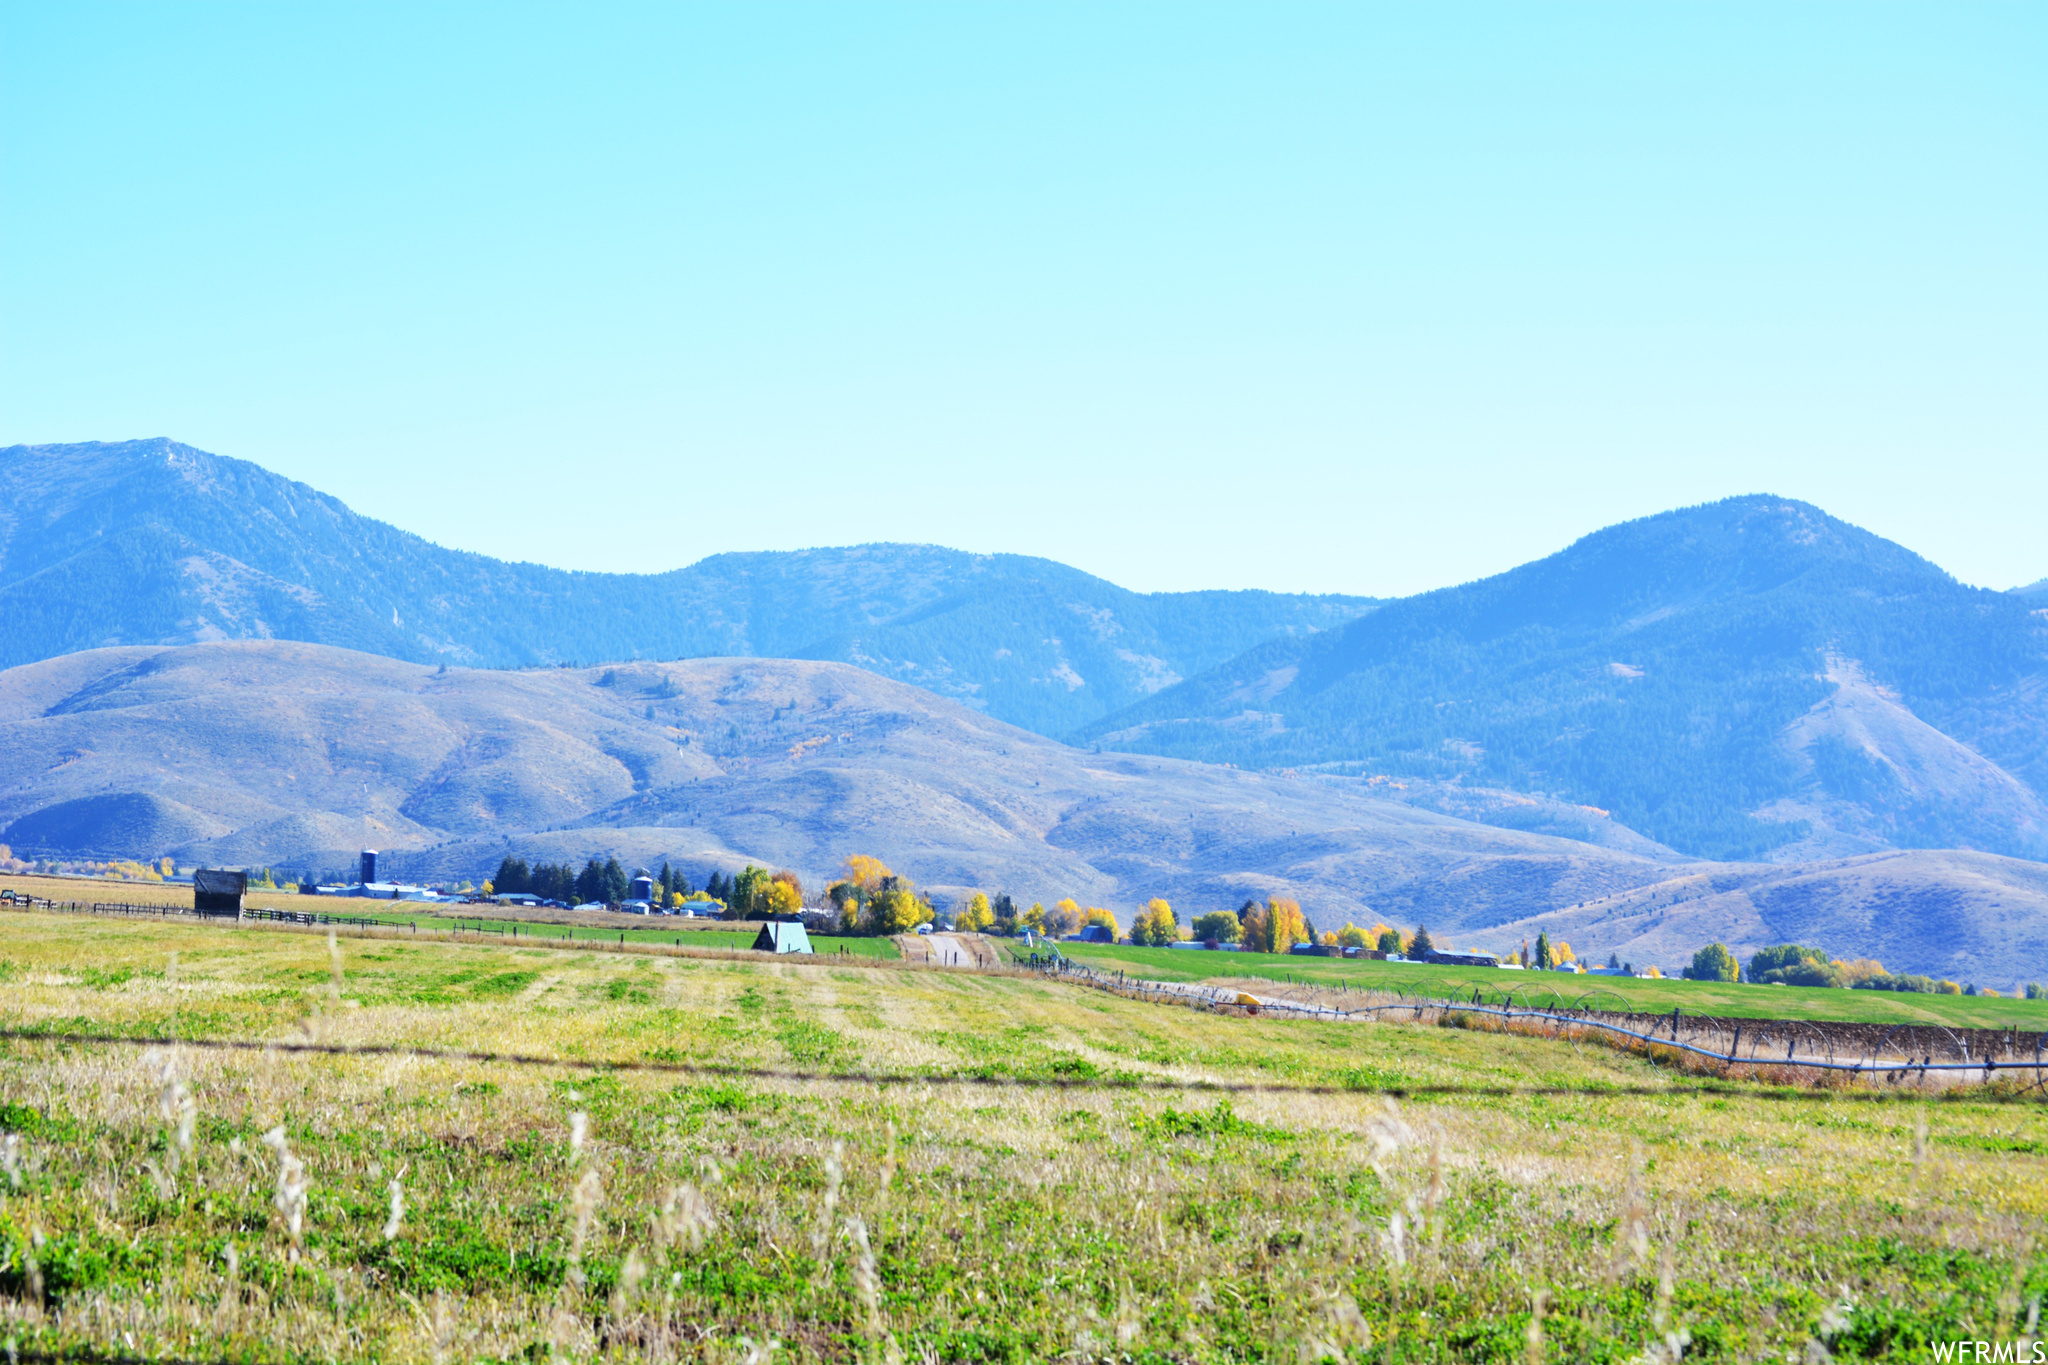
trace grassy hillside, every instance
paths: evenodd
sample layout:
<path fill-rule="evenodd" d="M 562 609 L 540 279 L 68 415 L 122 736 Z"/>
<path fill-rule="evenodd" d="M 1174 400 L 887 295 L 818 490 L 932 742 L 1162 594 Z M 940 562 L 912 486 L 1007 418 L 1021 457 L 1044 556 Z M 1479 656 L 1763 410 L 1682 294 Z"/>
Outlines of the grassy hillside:
<path fill-rule="evenodd" d="M 1300 982 L 1330 988 L 1421 993 L 1437 998 L 1470 998 L 1474 990 L 1490 1001 L 1508 994 L 1528 1003 L 1584 1003 L 1587 1008 L 1667 1014 L 1675 1007 L 1689 1015 L 1890 1023 L 1929 1023 L 1987 1029 L 2048 1030 L 2048 1001 L 1718 983 L 1583 975 L 1247 953 L 1217 953 L 1120 945 L 1061 944 L 1063 954 L 1097 968 L 1160 981 Z M 1029 951 L 1006 943 L 1009 954 L 1022 957 Z"/>
<path fill-rule="evenodd" d="M 833 1359 L 1239 1361 L 1630 1360 L 1683 1343 L 1689 1359 L 1786 1359 L 1821 1343 L 1838 1359 L 1924 1359 L 1929 1339 L 2011 1337 L 2048 1274 L 2033 1228 L 2048 1211 L 2048 1114 L 2000 1088 L 1926 1097 L 1693 1082 L 1630 1055 L 1456 1029 L 1239 1020 L 1165 1010 L 1038 980 L 881 966 L 670 960 L 495 946 L 343 942 L 337 963 L 320 936 L 0 916 L 0 1026 L 50 1032 L 0 1049 L 0 1112 L 10 1175 L 0 1188 L 0 1316 L 19 1349 L 207 1359 Z M 496 1049 L 577 1059 L 567 1068 L 78 1044 L 58 1037 L 83 1031 Z"/>
<path fill-rule="evenodd" d="M 1668 513 L 1599 531 L 1555 555 L 1491 578 L 1394 602 L 1333 633 L 1271 643 L 1084 729 L 1085 738 L 1125 749 L 1255 766 L 1297 765 L 1543 792 L 1606 810 L 1625 825 L 1692 856 L 1749 860 L 1782 848 L 1810 858 L 1892 847 L 1961 847 L 2032 858 L 2048 857 L 2048 724 L 2040 684 L 2048 672 L 2048 623 L 2031 597 L 1971 589 L 1906 549 L 1795 501 L 1752 496 Z"/>
<path fill-rule="evenodd" d="M 382 849 L 385 874 L 404 879 L 487 877 L 510 850 L 556 863 L 617 855 L 627 866 L 674 864 L 701 886 L 714 869 L 731 874 L 748 862 L 793 869 L 815 888 L 853 852 L 870 854 L 943 897 L 975 888 L 1051 903 L 1066 896 L 1127 908 L 1162 894 L 1185 906 L 1236 907 L 1250 894 L 1292 894 L 1325 915 L 1356 915 L 1381 896 L 1434 913 L 1448 903 L 1510 919 L 1666 879 L 1670 861 L 1451 819 L 1318 782 L 1143 757 L 1093 755 L 999 722 L 937 696 L 845 665 L 791 660 L 721 660 L 514 671 L 437 668 L 282 641 L 238 641 L 173 648 L 99 650 L 0 672 L 0 770 L 22 775 L 0 791 L 0 839 L 25 856 L 49 851 L 149 858 L 173 851 L 182 863 L 331 873 L 353 868 L 360 848 Z"/>

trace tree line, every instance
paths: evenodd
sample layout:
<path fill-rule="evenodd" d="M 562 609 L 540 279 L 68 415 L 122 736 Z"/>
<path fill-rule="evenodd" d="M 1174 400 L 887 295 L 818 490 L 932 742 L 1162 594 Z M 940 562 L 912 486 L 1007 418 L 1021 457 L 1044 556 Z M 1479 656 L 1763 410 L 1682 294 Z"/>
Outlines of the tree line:
<path fill-rule="evenodd" d="M 600 863 L 594 858 L 588 860 L 580 872 L 570 863 L 539 862 L 531 866 L 521 857 L 508 855 L 485 885 L 485 894 L 526 894 L 570 904 L 587 903 L 617 904 L 623 902 L 630 888 L 630 878 L 615 856 Z"/>
<path fill-rule="evenodd" d="M 1999 990 L 1925 975 L 1890 973 L 1875 959 L 1838 960 L 1819 948 L 1788 943 L 1761 949 L 1750 958 L 1746 971 L 1726 945 L 1716 942 L 1698 950 L 1684 975 L 1692 980 L 1799 986 L 1892 991 L 1896 992 L 1999 997 Z M 2029 983 L 2019 992 L 2029 999 L 2048 999 L 2048 990 L 2038 983 Z"/>

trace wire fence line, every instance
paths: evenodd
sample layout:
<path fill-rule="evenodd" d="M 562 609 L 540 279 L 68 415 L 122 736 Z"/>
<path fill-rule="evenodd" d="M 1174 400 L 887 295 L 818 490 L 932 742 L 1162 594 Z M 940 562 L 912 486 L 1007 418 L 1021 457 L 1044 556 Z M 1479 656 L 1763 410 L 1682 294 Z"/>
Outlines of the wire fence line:
<path fill-rule="evenodd" d="M 1940 1025 L 1822 1026 L 1818 1021 L 1738 1020 L 1686 1015 L 1676 1006 L 1668 1016 L 1598 1009 L 1592 1002 L 1608 992 L 1589 992 L 1578 1001 L 1539 1007 L 1514 998 L 1527 987 L 1501 991 L 1501 1003 L 1491 1003 L 1477 987 L 1471 1000 L 1370 990 L 1359 1003 L 1331 1004 L 1249 993 L 1234 987 L 1156 981 L 1105 972 L 1055 953 L 1030 957 L 1025 964 L 1044 975 L 1130 998 L 1223 1012 L 1343 1022 L 1409 1015 L 1414 1021 L 1481 1018 L 1531 1026 L 1573 1043 L 1588 1035 L 1678 1053 L 1724 1066 L 1724 1072 L 1784 1068 L 1884 1078 L 1889 1083 L 1935 1075 L 1988 1081 L 2001 1073 L 2031 1074 L 2031 1088 L 2048 1092 L 2048 1034 L 2001 1030 L 1990 1036 L 2003 1044 L 2003 1059 L 1982 1045 L 1973 1057 L 1970 1038 Z M 1852 1056 L 1837 1055 L 1851 1041 L 1856 1045 Z"/>

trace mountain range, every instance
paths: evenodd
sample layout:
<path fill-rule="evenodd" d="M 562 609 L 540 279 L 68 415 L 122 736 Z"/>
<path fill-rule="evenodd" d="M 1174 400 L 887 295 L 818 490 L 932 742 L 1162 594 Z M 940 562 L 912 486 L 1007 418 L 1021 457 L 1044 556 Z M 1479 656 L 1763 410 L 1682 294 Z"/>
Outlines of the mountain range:
<path fill-rule="evenodd" d="M 720 555 L 656 576 L 575 572 L 444 549 L 253 464 L 158 440 L 0 448 L 0 666 L 105 646 L 266 637 L 334 645 L 416 662 L 503 668 L 640 659 L 753 656 L 838 660 L 933 690 L 997 717 L 1051 735 L 1071 730 L 1267 640 L 1341 624 L 1375 605 L 1369 598 L 1235 591 L 1137 594 L 1050 560 L 899 544 Z"/>
<path fill-rule="evenodd" d="M 1967 848 L 2038 860 L 2048 849 L 2048 611 L 2038 594 L 1971 589 L 1916 554 L 1802 503 L 1757 495 L 1676 511 L 1604 529 L 1554 555 L 1494 577 L 1389 603 L 1341 627 L 1302 638 L 1276 639 L 1083 728 L 1081 739 L 1106 747 L 1262 768 L 1288 767 L 1454 789 L 1470 783 L 1597 806 L 1652 839 L 1701 858 L 1801 861 L 1895 848 Z"/>
<path fill-rule="evenodd" d="M 870 829 L 926 882 L 1111 895 L 1148 881 L 1217 900 L 1270 883 L 1347 913 L 1424 914 L 1475 931 L 1588 913 L 1648 946 L 1681 904 L 1762 926 L 1796 903 L 1827 906 L 1839 925 L 1881 902 L 2026 910 L 2048 838 L 2048 580 L 2003 594 L 1968 587 L 1913 552 L 1795 500 L 1746 496 L 1615 525 L 1509 573 L 1401 600 L 1238 592 L 1137 594 L 1051 561 L 902 544 L 716 556 L 664 575 L 583 574 L 443 549 L 258 467 L 160 440 L 0 449 L 0 662 L 16 700 L 5 745 L 4 838 L 24 849 L 283 862 L 339 858 L 364 841 L 387 844 L 426 871 L 470 874 L 488 847 L 666 853 L 712 866 L 753 857 L 821 871 Z M 1065 794 L 1018 825 L 930 814 L 997 810 L 1026 773 L 996 749 L 1036 755 L 1028 780 Z M 801 702 L 827 725 L 828 697 L 859 698 L 860 724 L 796 736 Z M 748 736 L 796 746 L 795 768 L 775 776 Z M 1387 852 L 1423 826 L 1437 832 L 1428 859 Z M 763 714 L 737 678 L 788 694 Z M 1240 814 L 1204 827 L 1204 803 Z"/>
<path fill-rule="evenodd" d="M 1854 957 L 1881 943 L 1887 965 L 2008 987 L 2048 964 L 2048 866 L 1979 853 L 1897 852 L 1791 867 L 1689 861 L 1591 812 L 1522 796 L 1532 821 L 1573 825 L 1582 838 L 1507 829 L 1420 809 L 1362 783 L 1075 748 L 1005 724 L 929 692 L 834 662 L 726 659 L 511 671 L 434 667 L 282 640 L 89 650 L 0 673 L 0 837 L 22 854 L 174 855 L 182 862 L 345 872 L 360 847 L 378 847 L 387 873 L 405 878 L 482 877 L 508 852 L 557 861 L 611 855 L 649 867 L 668 861 L 698 880 L 752 861 L 795 870 L 816 887 L 852 852 L 875 854 L 947 903 L 975 888 L 1046 902 L 1066 895 L 1128 915 L 1151 896 L 1165 896 L 1187 918 L 1256 896 L 1293 895 L 1317 925 L 1424 922 L 1452 944 L 1504 952 L 1548 926 L 1586 953 L 1678 967 L 1705 933 L 1745 952 L 1790 937 Z"/>

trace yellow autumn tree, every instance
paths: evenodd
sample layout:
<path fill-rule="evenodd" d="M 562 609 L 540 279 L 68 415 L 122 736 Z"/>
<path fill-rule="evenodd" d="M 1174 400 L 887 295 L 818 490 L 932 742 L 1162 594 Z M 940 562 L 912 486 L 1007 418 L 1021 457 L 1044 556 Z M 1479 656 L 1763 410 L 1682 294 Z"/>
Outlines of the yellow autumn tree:
<path fill-rule="evenodd" d="M 844 866 L 845 873 L 844 880 L 871 894 L 879 890 L 884 879 L 894 875 L 885 863 L 868 855 L 854 854 L 846 858 Z"/>
<path fill-rule="evenodd" d="M 790 882 L 777 879 L 769 881 L 763 891 L 757 893 L 757 905 L 771 915 L 793 914 L 801 909 L 802 903 L 800 894 Z"/>
<path fill-rule="evenodd" d="M 982 932 L 993 924 L 994 918 L 989 899 L 985 893 L 976 891 L 956 914 L 954 920 L 955 928 L 964 932 Z"/>
<path fill-rule="evenodd" d="M 1019 920 L 1022 926 L 1042 935 L 1046 932 L 1046 912 L 1041 903 L 1033 903 L 1029 910 L 1023 913 Z"/>
<path fill-rule="evenodd" d="M 1120 936 L 1120 927 L 1114 914 L 1109 909 L 1098 907 L 1090 907 L 1083 914 L 1082 927 L 1102 926 L 1107 928 L 1113 938 Z"/>
<path fill-rule="evenodd" d="M 1162 946 L 1179 941 L 1179 928 L 1177 918 L 1169 903 L 1161 898 L 1153 898 L 1133 920 L 1131 935 L 1133 943 Z"/>
<path fill-rule="evenodd" d="M 1071 898 L 1064 898 L 1044 912 L 1044 932 L 1051 937 L 1062 937 L 1076 931 L 1082 923 L 1080 906 Z"/>
<path fill-rule="evenodd" d="M 1377 941 L 1377 934 L 1361 929 L 1354 924 L 1348 922 L 1335 936 L 1339 946 L 1346 948 L 1365 948 L 1373 946 Z"/>
<path fill-rule="evenodd" d="M 929 905 L 909 890 L 891 889 L 876 894 L 869 903 L 867 913 L 876 933 L 885 936 L 907 933 L 932 919 L 932 911 Z"/>
<path fill-rule="evenodd" d="M 1310 937 L 1306 922 L 1298 902 L 1286 897 L 1274 897 L 1267 904 L 1267 951 L 1273 953 L 1286 953 L 1295 944 L 1309 941 Z"/>

